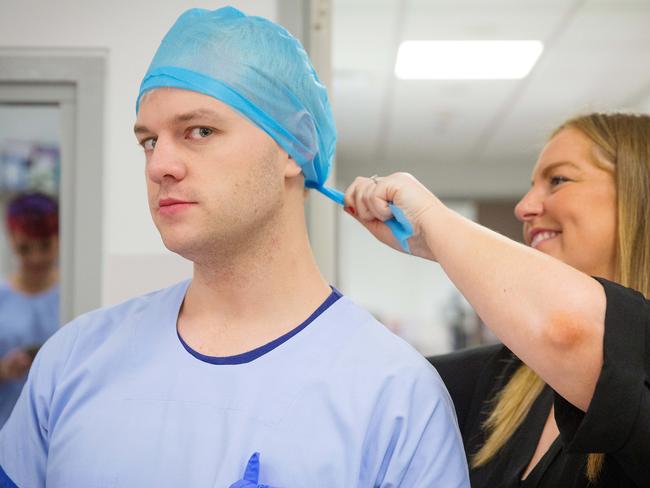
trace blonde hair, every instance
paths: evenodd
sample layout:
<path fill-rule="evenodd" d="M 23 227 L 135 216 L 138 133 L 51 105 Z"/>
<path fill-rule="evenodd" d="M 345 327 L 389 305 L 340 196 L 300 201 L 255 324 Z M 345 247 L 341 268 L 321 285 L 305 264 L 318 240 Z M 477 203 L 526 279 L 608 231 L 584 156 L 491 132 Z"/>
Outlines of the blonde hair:
<path fill-rule="evenodd" d="M 650 205 L 650 115 L 615 113 L 594 113 L 575 117 L 566 121 L 551 134 L 551 138 L 566 129 L 575 129 L 587 136 L 594 144 L 594 164 L 600 167 L 613 168 L 617 199 L 617 217 L 616 282 L 637 290 L 650 298 L 650 212 L 646 212 Z M 523 363 L 516 371 L 506 385 L 493 400 L 495 405 L 483 427 L 488 434 L 486 442 L 472 458 L 471 467 L 476 468 L 482 466 L 495 456 L 522 423 L 534 402 L 544 388 L 544 381 Z M 592 453 L 587 455 L 586 478 L 593 483 L 598 477 L 604 464 L 604 454 Z"/>

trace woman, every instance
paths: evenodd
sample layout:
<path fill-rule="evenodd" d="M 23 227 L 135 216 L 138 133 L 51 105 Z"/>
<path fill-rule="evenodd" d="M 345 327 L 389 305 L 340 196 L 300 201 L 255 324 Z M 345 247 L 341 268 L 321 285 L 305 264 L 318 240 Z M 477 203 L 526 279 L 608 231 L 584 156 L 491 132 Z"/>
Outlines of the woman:
<path fill-rule="evenodd" d="M 6 221 L 10 243 L 18 264 L 15 271 L 6 282 L 0 284 L 0 428 L 8 418 L 19 395 L 37 349 L 51 335 L 57 330 L 59 323 L 58 252 L 58 206 L 55 200 L 45 194 L 33 193 L 17 196 L 9 202 Z"/>
<path fill-rule="evenodd" d="M 399 250 L 399 246 L 382 222 L 391 216 L 387 201 L 400 207 L 413 225 L 414 233 L 409 242 L 413 254 L 438 262 L 488 326 L 505 344 L 432 358 L 454 400 L 470 466 L 472 487 L 650 487 L 650 303 L 646 298 L 650 294 L 650 116 L 621 114 L 593 114 L 568 120 L 554 132 L 534 167 L 531 189 L 517 205 L 515 212 L 524 225 L 525 247 L 454 214 L 409 174 L 395 174 L 385 178 L 357 178 L 346 193 L 346 208 L 381 241 Z"/>

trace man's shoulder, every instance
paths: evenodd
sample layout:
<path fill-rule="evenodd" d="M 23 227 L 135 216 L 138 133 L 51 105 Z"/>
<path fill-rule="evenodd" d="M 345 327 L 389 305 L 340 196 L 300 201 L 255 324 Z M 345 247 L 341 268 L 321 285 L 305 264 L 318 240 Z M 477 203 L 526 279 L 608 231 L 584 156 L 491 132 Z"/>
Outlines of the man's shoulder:
<path fill-rule="evenodd" d="M 152 320 L 157 316 L 162 316 L 167 308 L 173 308 L 175 300 L 182 300 L 189 281 L 184 281 L 168 287 L 135 297 L 118 304 L 100 308 L 80 315 L 62 327 L 46 342 L 41 352 L 44 354 L 61 355 L 65 349 L 83 350 L 88 352 L 105 344 L 109 337 L 119 333 L 123 330 L 143 325 Z"/>
<path fill-rule="evenodd" d="M 350 300 L 343 297 L 338 305 L 337 316 L 344 318 L 336 330 L 344 339 L 338 342 L 339 348 L 328 351 L 332 354 L 331 362 L 327 364 L 333 382 L 343 381 L 357 391 L 365 391 L 365 398 L 373 405 L 373 410 L 385 412 L 377 417 L 382 418 L 396 411 L 404 412 L 411 411 L 410 405 L 419 405 L 417 416 L 427 418 L 440 408 L 453 417 L 453 405 L 441 377 L 425 357 L 406 341 L 392 332 L 367 311 Z"/>
<path fill-rule="evenodd" d="M 371 313 L 348 298 L 343 296 L 338 302 L 336 311 L 339 331 L 345 336 L 345 344 L 340 350 L 338 360 L 352 364 L 356 367 L 364 368 L 375 371 L 380 374 L 419 374 L 423 373 L 437 375 L 426 359 L 407 342 L 388 329 L 385 325 L 378 321 Z"/>
<path fill-rule="evenodd" d="M 183 281 L 162 289 L 150 292 L 127 300 L 120 303 L 96 309 L 83 314 L 74 319 L 62 328 L 64 329 L 77 327 L 88 331 L 98 329 L 106 330 L 118 327 L 127 320 L 155 313 L 161 313 L 162 306 L 169 306 L 176 299 L 182 299 L 187 288 L 188 281 Z"/>
<path fill-rule="evenodd" d="M 164 305 L 173 307 L 173 301 L 182 300 L 190 280 L 186 280 L 167 287 L 137 296 L 117 304 L 96 309 L 86 313 L 73 320 L 70 325 L 78 322 L 83 326 L 90 326 L 90 324 L 102 324 L 102 326 L 117 322 L 124 318 L 135 316 L 150 312 L 160 312 L 160 307 Z"/>

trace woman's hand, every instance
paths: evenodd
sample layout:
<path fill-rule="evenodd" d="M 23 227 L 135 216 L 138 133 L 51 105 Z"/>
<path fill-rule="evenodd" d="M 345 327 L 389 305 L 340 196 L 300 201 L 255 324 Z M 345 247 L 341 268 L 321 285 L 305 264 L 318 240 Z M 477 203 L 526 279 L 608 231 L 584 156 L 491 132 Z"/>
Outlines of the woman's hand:
<path fill-rule="evenodd" d="M 365 226 L 377 239 L 395 249 L 402 250 L 400 245 L 384 222 L 393 216 L 388 204 L 392 203 L 401 209 L 413 227 L 413 235 L 408 240 L 412 254 L 426 259 L 435 260 L 434 254 L 427 242 L 427 223 L 434 219 L 437 211 L 445 208 L 441 202 L 413 176 L 407 173 L 395 173 L 389 176 L 367 178 L 358 176 L 345 192 L 345 210 Z"/>
<path fill-rule="evenodd" d="M 18 349 L 9 352 L 3 357 L 0 360 L 0 380 L 21 380 L 28 372 L 32 363 L 32 358 L 25 351 Z"/>

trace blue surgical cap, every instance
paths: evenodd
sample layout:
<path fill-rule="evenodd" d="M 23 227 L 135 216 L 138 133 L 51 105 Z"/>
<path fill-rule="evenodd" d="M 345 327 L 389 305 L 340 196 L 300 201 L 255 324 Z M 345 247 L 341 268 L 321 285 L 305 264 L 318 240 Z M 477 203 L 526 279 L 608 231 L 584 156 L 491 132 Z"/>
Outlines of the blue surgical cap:
<path fill-rule="evenodd" d="M 229 105 L 271 136 L 303 169 L 306 187 L 316 188 L 331 198 L 340 199 L 338 192 L 322 188 L 329 174 L 336 145 L 336 129 L 325 86 L 320 81 L 302 45 L 284 28 L 266 19 L 247 15 L 232 7 L 225 7 L 212 11 L 201 9 L 190 9 L 181 15 L 163 39 L 141 84 L 136 107 L 137 113 L 142 96 L 148 91 L 160 87 L 175 87 L 209 95 Z"/>

